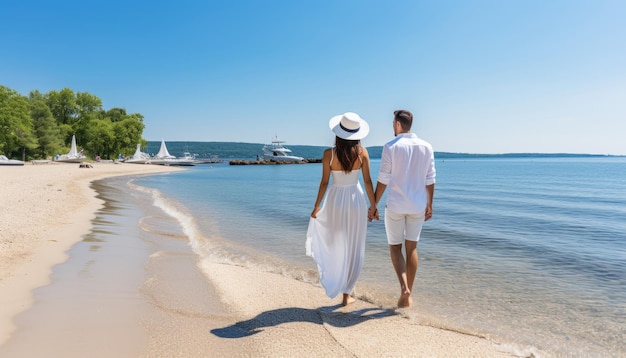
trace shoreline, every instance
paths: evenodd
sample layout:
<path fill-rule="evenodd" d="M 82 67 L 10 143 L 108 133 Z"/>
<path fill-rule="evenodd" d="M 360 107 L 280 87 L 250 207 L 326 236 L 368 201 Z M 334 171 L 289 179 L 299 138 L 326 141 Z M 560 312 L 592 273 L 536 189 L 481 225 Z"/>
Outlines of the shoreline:
<path fill-rule="evenodd" d="M 15 328 L 13 318 L 30 307 L 32 303 L 32 291 L 49 283 L 51 270 L 54 265 L 64 262 L 68 257 L 66 252 L 90 230 L 92 221 L 96 211 L 103 203 L 89 186 L 92 181 L 108 177 L 117 176 L 149 174 L 173 172 L 182 169 L 169 167 L 142 165 L 102 163 L 92 163 L 93 168 L 79 168 L 79 164 L 59 163 L 52 163 L 45 165 L 28 164 L 18 167 L 0 168 L 0 174 L 4 180 L 4 185 L 0 187 L 0 196 L 8 210 L 0 218 L 0 311 L 0 346 L 7 341 Z"/>
<path fill-rule="evenodd" d="M 248 356 L 252 355 L 277 356 L 297 354 L 303 356 L 503 356 L 528 356 L 531 352 L 520 352 L 487 339 L 417 324 L 406 318 L 401 310 L 383 308 L 361 301 L 345 307 L 338 306 L 338 301 L 327 299 L 322 288 L 277 274 L 236 266 L 200 261 L 186 242 L 180 242 L 170 255 L 166 252 L 149 263 L 160 267 L 149 271 L 154 274 L 139 290 L 150 299 L 146 318 L 141 322 L 148 338 L 142 356 L 171 356 L 185 352 L 185 356 L 202 356 L 210 352 L 222 355 Z M 103 202 L 89 185 L 92 181 L 112 176 L 162 173 L 181 169 L 152 166 L 96 164 L 93 169 L 79 169 L 77 165 L 59 164 L 63 169 L 39 169 L 48 166 L 38 166 L 25 172 L 8 174 L 9 182 L 0 195 L 13 195 L 13 215 L 3 216 L 0 222 L 2 251 L 0 286 L 0 351 L 15 327 L 12 319 L 32 306 L 33 290 L 50 282 L 50 274 L 54 265 L 70 259 L 68 250 L 93 228 L 92 221 Z M 8 231 L 9 223 L 20 223 L 16 218 L 29 213 L 28 220 L 48 228 L 43 230 L 23 224 L 13 231 Z M 184 272 L 185 281 L 170 273 Z M 20 245 L 18 240 L 34 240 L 32 244 Z M 12 232 L 15 239 L 5 240 L 6 232 Z M 114 303 L 101 299 L 107 307 Z M 20 198 L 20 191 L 29 193 Z M 60 203 L 72 203 L 69 208 Z"/>

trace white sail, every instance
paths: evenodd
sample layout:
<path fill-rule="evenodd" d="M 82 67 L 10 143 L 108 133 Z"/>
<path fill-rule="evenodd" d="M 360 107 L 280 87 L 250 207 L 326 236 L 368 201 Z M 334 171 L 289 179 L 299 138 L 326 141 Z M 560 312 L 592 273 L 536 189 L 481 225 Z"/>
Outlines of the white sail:
<path fill-rule="evenodd" d="M 191 166 L 195 165 L 195 164 L 192 158 L 177 158 L 169 153 L 165 144 L 164 140 L 162 138 L 161 146 L 159 151 L 156 156 L 150 159 L 149 162 L 151 164 L 163 165 L 174 166 Z"/>
<path fill-rule="evenodd" d="M 76 140 L 75 135 L 72 136 L 71 147 L 69 154 L 61 155 L 57 154 L 54 159 L 55 161 L 71 163 L 80 163 L 86 158 L 82 150 L 79 153 L 77 150 Z"/>
<path fill-rule="evenodd" d="M 164 139 L 162 139 L 160 149 L 156 156 L 158 158 L 175 158 L 174 156 L 170 155 L 165 144 Z"/>
<path fill-rule="evenodd" d="M 133 158 L 139 158 L 141 157 L 143 153 L 142 153 L 140 148 L 140 144 L 137 144 L 136 152 L 133 154 Z"/>
<path fill-rule="evenodd" d="M 147 163 L 150 159 L 150 157 L 148 154 L 141 151 L 141 145 L 137 143 L 137 147 L 135 152 L 132 156 L 125 159 L 124 162 L 129 163 L 143 164 Z"/>
<path fill-rule="evenodd" d="M 70 151 L 67 155 L 68 157 L 73 158 L 77 157 L 78 155 L 77 147 L 76 142 L 75 135 L 73 135 L 72 138 L 71 147 Z"/>

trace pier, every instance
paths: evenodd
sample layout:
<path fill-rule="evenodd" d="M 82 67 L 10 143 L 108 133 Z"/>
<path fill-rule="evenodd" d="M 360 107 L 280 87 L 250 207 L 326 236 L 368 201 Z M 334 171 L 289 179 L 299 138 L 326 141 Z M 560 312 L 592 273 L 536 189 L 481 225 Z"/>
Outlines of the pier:
<path fill-rule="evenodd" d="M 263 160 L 232 160 L 228 163 L 231 165 L 275 165 L 298 164 L 321 163 L 323 159 L 319 158 L 307 158 L 301 161 L 285 161 Z"/>

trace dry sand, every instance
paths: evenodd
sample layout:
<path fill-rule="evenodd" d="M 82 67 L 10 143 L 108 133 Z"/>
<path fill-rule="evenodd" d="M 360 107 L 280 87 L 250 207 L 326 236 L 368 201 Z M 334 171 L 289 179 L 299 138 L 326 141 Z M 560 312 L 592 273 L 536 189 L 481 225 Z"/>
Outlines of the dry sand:
<path fill-rule="evenodd" d="M 176 253 L 151 260 L 150 276 L 138 289 L 146 302 L 143 308 L 126 319 L 138 320 L 143 332 L 122 338 L 126 332 L 120 327 L 122 334 L 112 335 L 111 348 L 127 345 L 126 350 L 98 350 L 90 345 L 82 346 L 67 344 L 68 340 L 54 339 L 47 352 L 59 351 L 64 356 L 92 356 L 201 357 L 213 356 L 312 357 L 496 357 L 527 356 L 538 352 L 521 352 L 488 339 L 420 325 L 404 316 L 402 310 L 383 308 L 361 301 L 345 307 L 338 306 L 339 299 L 331 300 L 326 297 L 322 288 L 277 274 L 224 264 L 202 263 L 186 244 L 178 248 Z M 146 165 L 94 163 L 94 168 L 79 168 L 77 164 L 26 165 L 22 167 L 0 167 L 2 210 L 0 218 L 0 354 L 17 337 L 15 317 L 32 306 L 33 289 L 48 284 L 52 266 L 67 259 L 66 251 L 89 231 L 96 211 L 102 203 L 88 185 L 93 180 L 114 175 L 147 174 L 180 169 Z M 97 325 L 71 332 L 71 342 L 84 341 L 107 335 L 107 325 Z M 22 356 L 41 356 L 42 352 L 33 347 L 23 347 L 16 351 Z M 118 304 L 103 294 L 98 303 L 112 306 Z M 72 319 L 80 320 L 80 314 Z"/>

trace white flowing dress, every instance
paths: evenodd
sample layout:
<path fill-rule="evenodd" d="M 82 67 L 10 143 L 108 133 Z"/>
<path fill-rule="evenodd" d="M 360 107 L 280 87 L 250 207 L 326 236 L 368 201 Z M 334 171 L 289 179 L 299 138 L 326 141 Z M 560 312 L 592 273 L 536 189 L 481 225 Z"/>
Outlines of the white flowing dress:
<path fill-rule="evenodd" d="M 333 298 L 340 293 L 352 293 L 362 268 L 364 259 L 367 225 L 367 205 L 363 190 L 359 182 L 359 174 L 362 170 L 358 169 L 347 173 L 340 171 L 331 171 L 331 183 L 321 209 L 317 214 L 317 218 L 310 218 L 307 234 L 306 247 L 306 254 L 313 257 L 317 265 L 320 277 L 320 282 L 325 289 L 328 297 Z"/>

